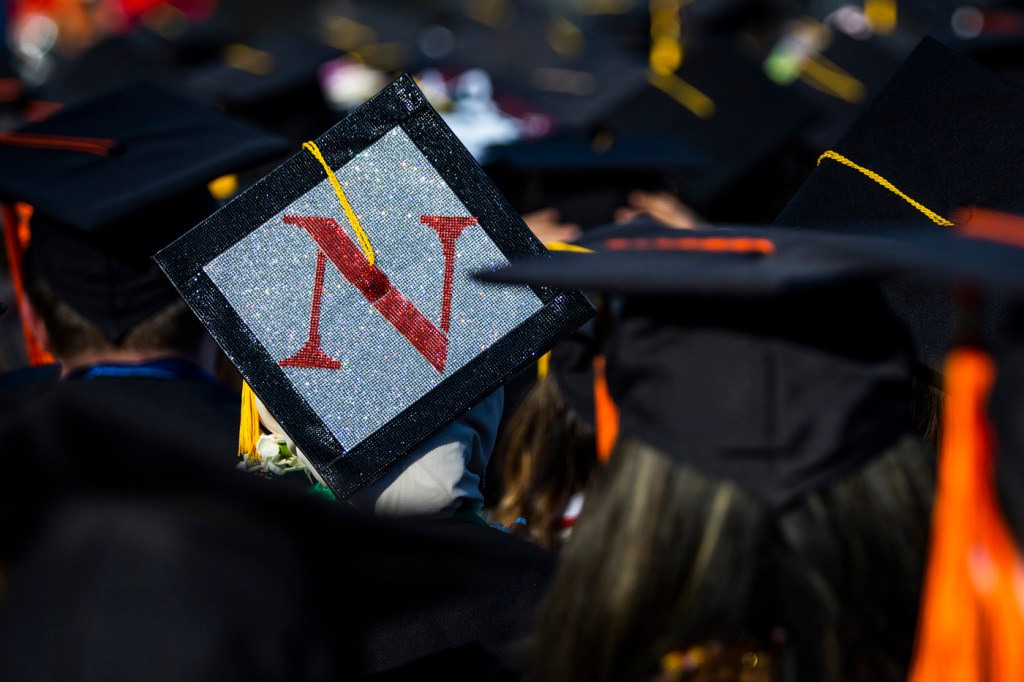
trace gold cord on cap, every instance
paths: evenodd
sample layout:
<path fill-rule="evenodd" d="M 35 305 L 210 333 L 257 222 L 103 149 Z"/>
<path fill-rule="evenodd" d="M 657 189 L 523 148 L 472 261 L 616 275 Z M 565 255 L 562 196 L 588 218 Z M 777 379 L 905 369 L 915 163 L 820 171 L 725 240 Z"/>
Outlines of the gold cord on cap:
<path fill-rule="evenodd" d="M 828 150 L 820 156 L 817 162 L 819 166 L 822 160 L 828 158 L 854 169 L 863 174 L 906 201 L 936 224 L 949 227 L 955 224 L 911 198 L 886 179 L 876 173 L 853 162 L 844 156 L 832 150 Z"/>

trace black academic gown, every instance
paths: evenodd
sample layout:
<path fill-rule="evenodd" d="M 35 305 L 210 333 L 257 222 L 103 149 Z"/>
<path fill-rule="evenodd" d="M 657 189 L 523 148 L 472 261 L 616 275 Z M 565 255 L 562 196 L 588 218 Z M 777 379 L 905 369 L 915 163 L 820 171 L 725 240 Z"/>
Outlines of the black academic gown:
<path fill-rule="evenodd" d="M 97 383 L 59 382 L 21 414 L 0 416 L 0 466 L 29 462 L 33 486 L 17 485 L 8 477 L 0 477 L 0 512 L 19 521 L 0 534 L 0 559 L 10 567 L 8 592 L 0 602 L 0 679 L 159 680 L 360 679 L 515 679 L 520 672 L 520 651 L 553 566 L 553 556 L 501 531 L 461 521 L 413 523 L 372 519 L 289 486 L 275 485 L 222 466 L 202 416 L 193 419 L 154 416 L 152 396 L 185 401 L 174 389 L 136 386 L 127 391 Z"/>
<path fill-rule="evenodd" d="M 240 394 L 190 366 L 188 371 L 168 379 L 149 376 L 103 376 L 58 380 L 59 373 L 49 368 L 30 368 L 0 377 L 0 436 L 22 444 L 17 449 L 0 451 L 0 465 L 18 473 L 13 476 L 0 476 L 0 511 L 17 513 L 20 518 L 32 519 L 49 504 L 50 497 L 59 492 L 113 489 L 130 490 L 134 484 L 156 479 L 174 480 L 197 466 L 225 473 L 233 471 L 236 463 Z M 153 455 L 146 435 L 158 426 L 168 439 L 168 451 L 173 451 L 176 440 L 183 444 L 172 460 Z M 0 528 L 0 562 L 31 527 L 24 523 Z M 127 461 L 117 464 L 109 457 L 114 443 Z"/>

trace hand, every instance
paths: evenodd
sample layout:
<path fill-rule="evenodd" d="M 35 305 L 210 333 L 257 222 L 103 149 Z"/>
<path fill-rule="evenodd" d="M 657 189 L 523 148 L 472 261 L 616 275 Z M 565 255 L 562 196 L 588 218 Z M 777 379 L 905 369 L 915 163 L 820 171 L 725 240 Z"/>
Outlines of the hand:
<path fill-rule="evenodd" d="M 628 197 L 628 206 L 617 209 L 615 215 L 615 223 L 622 224 L 628 222 L 641 215 L 648 215 L 669 227 L 679 229 L 691 229 L 697 226 L 699 222 L 698 218 L 694 212 L 671 193 L 664 191 L 653 192 L 640 190 L 631 191 Z"/>
<path fill-rule="evenodd" d="M 522 216 L 523 220 L 538 239 L 545 244 L 552 242 L 569 242 L 580 236 L 581 231 L 578 225 L 560 222 L 560 215 L 558 210 L 554 208 L 545 208 Z"/>

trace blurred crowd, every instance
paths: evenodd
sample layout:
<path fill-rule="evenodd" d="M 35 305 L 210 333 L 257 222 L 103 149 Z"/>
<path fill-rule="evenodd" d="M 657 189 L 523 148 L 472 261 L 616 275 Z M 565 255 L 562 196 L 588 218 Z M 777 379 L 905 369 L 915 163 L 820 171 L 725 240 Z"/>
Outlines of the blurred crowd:
<path fill-rule="evenodd" d="M 4 241 L 0 285 L 0 556 L 0 680 L 820 680 L 1024 680 L 1024 412 L 1024 307 L 1024 8 L 996 0 L 283 0 L 0 0 L 0 188 Z M 450 423 L 437 423 L 388 470 L 360 472 L 360 489 L 346 495 L 300 451 L 305 437 L 282 428 L 281 405 L 253 392 L 226 347 L 193 313 L 216 310 L 200 288 L 174 288 L 152 257 L 351 114 L 405 72 L 506 200 L 502 206 L 547 253 L 473 275 L 491 284 L 583 291 L 595 314 Z M 319 349 L 317 298 L 308 325 L 292 334 Z"/>

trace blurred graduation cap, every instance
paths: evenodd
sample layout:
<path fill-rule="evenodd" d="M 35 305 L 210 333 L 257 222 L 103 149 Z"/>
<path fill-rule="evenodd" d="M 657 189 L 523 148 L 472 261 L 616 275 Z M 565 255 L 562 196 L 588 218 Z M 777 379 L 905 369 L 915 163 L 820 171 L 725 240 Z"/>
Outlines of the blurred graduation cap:
<path fill-rule="evenodd" d="M 8 55 L 0 51 L 0 130 L 8 130 L 21 124 L 22 111 L 29 94 L 30 88 L 15 71 Z"/>
<path fill-rule="evenodd" d="M 693 27 L 694 32 L 702 34 L 733 34 L 746 30 L 757 30 L 774 25 L 792 10 L 792 5 L 782 0 L 694 0 L 680 4 L 686 24 Z"/>
<path fill-rule="evenodd" d="M 339 51 L 315 40 L 298 35 L 280 34 L 250 41 L 229 43 L 223 47 L 217 59 L 193 70 L 183 77 L 185 89 L 200 100 L 220 106 L 228 113 L 297 142 L 307 139 L 330 125 L 336 118 L 325 103 L 319 79 L 319 68 L 341 55 Z"/>
<path fill-rule="evenodd" d="M 652 444 L 671 457 L 713 475 L 736 481 L 774 507 L 782 507 L 809 489 L 847 471 L 911 433 L 909 339 L 881 301 L 875 284 L 889 270 L 868 257 L 844 248 L 843 240 L 833 235 L 765 228 L 704 228 L 680 232 L 646 221 L 590 233 L 586 241 L 592 252 L 558 252 L 549 258 L 520 260 L 497 272 L 480 274 L 486 280 L 581 287 L 625 296 L 621 313 L 615 317 L 607 348 L 608 385 L 619 412 L 619 434 Z"/>
<path fill-rule="evenodd" d="M 877 225 L 877 232 L 884 232 L 889 221 L 916 222 L 935 231 L 948 230 L 953 223 L 950 217 L 956 207 L 972 205 L 1008 210 L 1024 210 L 1020 168 L 1024 143 L 1024 91 L 927 37 L 922 41 L 875 99 L 835 146 L 822 154 L 817 166 L 775 221 L 777 225 L 822 230 L 839 230 L 844 224 Z M 937 372 L 951 343 L 949 290 L 902 279 L 887 286 L 886 295 L 913 331 L 920 361 Z"/>
<path fill-rule="evenodd" d="M 581 294 L 542 287 L 486 287 L 469 278 L 470 271 L 503 266 L 512 258 L 545 252 L 408 77 L 404 75 L 210 218 L 156 255 L 160 266 L 239 369 L 244 378 L 336 495 L 343 498 L 376 479 L 418 444 L 449 423 L 589 317 L 592 310 Z"/>
<path fill-rule="evenodd" d="M 799 17 L 782 24 L 779 36 L 763 63 L 766 74 L 779 85 L 790 88 L 819 112 L 814 122 L 805 128 L 802 137 L 811 150 L 820 150 L 834 145 L 871 99 L 889 80 L 913 46 L 875 36 L 853 37 L 842 31 L 808 17 Z"/>
<path fill-rule="evenodd" d="M 175 293 L 149 259 L 153 253 L 217 208 L 206 187 L 214 178 L 274 158 L 285 149 L 283 141 L 192 103 L 151 84 L 140 84 L 108 93 L 80 105 L 64 109 L 43 122 L 0 136 L 0 198 L 33 206 L 30 247 L 25 256 L 60 299 L 98 326 L 115 343 L 132 327 L 175 299 Z M 9 244 L 15 242 L 16 210 L 5 215 Z"/>
<path fill-rule="evenodd" d="M 637 189 L 675 191 L 675 178 L 704 168 L 702 155 L 681 141 L 666 135 L 616 134 L 608 129 L 589 136 L 584 134 L 564 134 L 540 140 L 522 142 L 490 149 L 486 168 L 489 175 L 517 210 L 524 214 L 549 207 L 558 208 L 561 222 L 577 224 L 585 230 L 612 222 L 615 210 L 627 205 L 629 192 Z"/>
<path fill-rule="evenodd" d="M 786 152 L 814 113 L 812 108 L 790 91 L 772 82 L 758 65 L 721 40 L 709 40 L 699 45 L 687 45 L 681 67 L 670 73 L 651 72 L 649 84 L 607 118 L 608 125 L 621 134 L 659 134 L 675 137 L 705 157 L 705 171 L 679 181 L 680 195 L 686 203 L 714 222 L 768 221 L 776 211 L 780 193 L 788 196 Z"/>
<path fill-rule="evenodd" d="M 68 56 L 53 53 L 50 73 L 38 89 L 39 96 L 48 100 L 68 104 L 76 104 L 116 88 L 129 86 L 142 82 L 156 82 L 170 89 L 178 89 L 178 75 L 172 52 L 164 41 L 149 31 L 135 31 L 110 36 L 96 43 L 80 54 Z"/>
<path fill-rule="evenodd" d="M 644 62 L 616 47 L 615 41 L 580 17 L 541 8 L 519 0 L 498 0 L 493 15 L 472 11 L 458 17 L 451 27 L 454 38 L 453 50 L 435 65 L 451 69 L 482 68 L 490 74 L 495 86 L 495 98 L 501 106 L 503 99 L 515 99 L 537 112 L 553 117 L 559 126 L 572 130 L 586 129 L 635 93 L 645 82 L 646 67 Z"/>
<path fill-rule="evenodd" d="M 387 71 L 413 70 L 449 54 L 453 47 L 452 24 L 461 12 L 454 0 L 426 3 L 410 0 L 377 0 L 371 3 L 329 3 L 321 6 L 318 33 L 324 42 L 340 50 L 344 50 L 372 67 Z"/>

